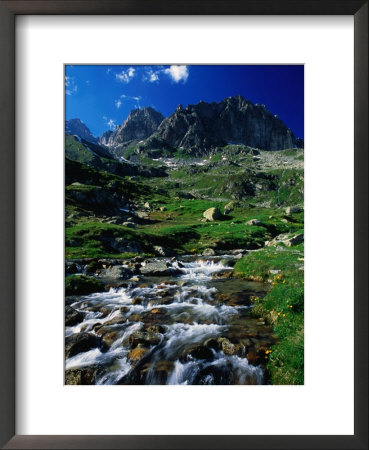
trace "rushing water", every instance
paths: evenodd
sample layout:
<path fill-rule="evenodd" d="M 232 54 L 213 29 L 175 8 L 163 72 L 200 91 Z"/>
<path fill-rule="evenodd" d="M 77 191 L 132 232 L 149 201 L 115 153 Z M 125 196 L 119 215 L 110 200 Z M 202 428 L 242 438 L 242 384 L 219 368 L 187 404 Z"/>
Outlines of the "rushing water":
<path fill-rule="evenodd" d="M 161 277 L 143 277 L 137 282 L 127 282 L 127 286 L 82 297 L 74 297 L 70 306 L 83 315 L 80 323 L 65 329 L 67 340 L 79 333 L 88 333 L 96 337 L 97 345 L 66 358 L 66 369 L 90 370 L 92 383 L 99 384 L 262 384 L 266 382 L 263 367 L 265 350 L 274 342 L 270 328 L 260 320 L 249 317 L 250 296 L 264 296 L 266 287 L 260 283 L 243 281 L 224 277 L 232 268 L 210 259 L 192 260 L 171 263 L 176 275 Z"/>

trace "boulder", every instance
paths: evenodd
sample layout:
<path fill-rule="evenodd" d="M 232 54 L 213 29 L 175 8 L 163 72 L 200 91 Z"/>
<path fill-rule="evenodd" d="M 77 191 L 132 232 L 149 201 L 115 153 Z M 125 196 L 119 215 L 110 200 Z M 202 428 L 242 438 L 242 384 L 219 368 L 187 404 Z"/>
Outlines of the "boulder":
<path fill-rule="evenodd" d="M 230 202 L 224 206 L 224 214 L 226 214 L 226 215 L 230 213 L 234 210 L 234 202 L 232 201 Z"/>
<path fill-rule="evenodd" d="M 210 248 L 206 248 L 202 253 L 203 256 L 212 256 L 216 255 L 216 253 L 214 249 Z"/>
<path fill-rule="evenodd" d="M 137 224 L 133 222 L 124 222 L 122 225 L 128 228 L 130 228 L 135 229 L 137 226 Z"/>
<path fill-rule="evenodd" d="M 286 208 L 286 211 L 285 209 L 287 215 L 290 215 L 294 213 L 298 213 L 303 211 L 302 207 L 298 206 L 290 206 Z"/>
<path fill-rule="evenodd" d="M 300 234 L 293 236 L 291 234 L 285 233 L 287 234 L 281 234 L 277 236 L 273 239 L 265 242 L 265 246 L 275 246 L 281 244 L 282 244 L 289 247 L 300 244 L 300 243 L 304 242 L 304 234 Z"/>
<path fill-rule="evenodd" d="M 85 368 L 79 368 L 69 369 L 65 371 L 65 385 L 91 385 L 95 384 L 96 377 L 97 367 L 89 367 Z"/>
<path fill-rule="evenodd" d="M 69 358 L 79 353 L 88 351 L 93 348 L 97 347 L 98 343 L 98 340 L 96 336 L 90 333 L 79 333 L 66 337 L 65 342 L 65 358 Z"/>
<path fill-rule="evenodd" d="M 260 226 L 263 224 L 257 219 L 252 219 L 247 222 L 246 221 L 246 225 Z"/>
<path fill-rule="evenodd" d="M 84 315 L 84 314 L 80 312 L 69 306 L 65 306 L 65 326 L 73 326 L 83 321 Z"/>
<path fill-rule="evenodd" d="M 234 355 L 236 352 L 236 348 L 234 344 L 230 342 L 227 338 L 226 338 L 223 337 L 218 339 L 218 342 L 221 346 L 221 348 L 224 354 L 227 355 Z"/>
<path fill-rule="evenodd" d="M 303 242 L 304 242 L 304 234 L 299 234 L 297 235 L 292 237 L 286 241 L 285 240 L 285 245 L 290 247 L 291 246 L 297 245 Z"/>
<path fill-rule="evenodd" d="M 132 349 L 136 347 L 140 344 L 148 346 L 152 345 L 156 345 L 161 341 L 161 337 L 159 334 L 151 332 L 145 332 L 137 331 L 130 335 L 129 339 L 129 343 Z"/>
<path fill-rule="evenodd" d="M 144 347 L 136 347 L 128 354 L 128 358 L 133 362 L 136 362 L 142 359 L 143 356 L 147 353 L 148 349 Z"/>
<path fill-rule="evenodd" d="M 209 221 L 212 221 L 219 220 L 222 218 L 222 214 L 221 213 L 217 207 L 212 207 L 203 212 L 203 217 Z"/>
<path fill-rule="evenodd" d="M 114 265 L 103 270 L 99 275 L 102 279 L 103 278 L 111 280 L 121 280 L 130 278 L 133 274 L 132 270 L 121 265 Z"/>
<path fill-rule="evenodd" d="M 153 248 L 156 254 L 156 255 L 161 256 L 174 256 L 174 253 L 172 251 L 168 250 L 165 248 L 161 246 L 154 246 Z"/>
<path fill-rule="evenodd" d="M 146 275 L 152 275 L 157 276 L 170 274 L 170 265 L 165 261 L 154 260 L 149 262 L 143 263 L 143 264 L 140 269 L 139 268 L 141 274 Z"/>

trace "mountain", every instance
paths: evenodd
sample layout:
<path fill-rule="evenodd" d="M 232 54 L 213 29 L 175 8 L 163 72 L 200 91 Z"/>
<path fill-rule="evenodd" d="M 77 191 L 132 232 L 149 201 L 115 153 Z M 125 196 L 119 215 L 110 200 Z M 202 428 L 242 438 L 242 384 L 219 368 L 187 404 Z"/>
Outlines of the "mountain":
<path fill-rule="evenodd" d="M 71 119 L 65 122 L 65 133 L 68 134 L 79 136 L 80 138 L 84 139 L 89 142 L 93 143 L 97 143 L 98 139 L 94 136 L 92 134 L 89 129 L 80 119 L 76 118 L 75 119 Z"/>
<path fill-rule="evenodd" d="M 162 121 L 157 130 L 145 143 L 146 148 L 170 147 L 199 150 L 220 147 L 229 144 L 241 144 L 256 148 L 267 150 L 279 150 L 301 146 L 301 140 L 297 140 L 289 128 L 276 116 L 266 109 L 265 105 L 254 104 L 238 95 L 233 97 L 229 97 L 217 103 L 209 103 L 201 101 L 195 105 L 189 105 L 185 108 L 180 104 L 173 114 Z"/>
<path fill-rule="evenodd" d="M 99 143 L 102 145 L 108 146 L 109 139 L 113 133 L 113 131 L 111 130 L 107 130 L 107 131 L 103 133 L 101 137 L 99 139 Z"/>
<path fill-rule="evenodd" d="M 123 143 L 130 141 L 138 141 L 146 139 L 155 132 L 164 118 L 161 113 L 150 107 L 144 107 L 146 108 L 132 110 L 126 120 L 111 133 L 107 132 L 103 135 L 100 142 L 105 145 L 111 147 L 115 147 Z"/>

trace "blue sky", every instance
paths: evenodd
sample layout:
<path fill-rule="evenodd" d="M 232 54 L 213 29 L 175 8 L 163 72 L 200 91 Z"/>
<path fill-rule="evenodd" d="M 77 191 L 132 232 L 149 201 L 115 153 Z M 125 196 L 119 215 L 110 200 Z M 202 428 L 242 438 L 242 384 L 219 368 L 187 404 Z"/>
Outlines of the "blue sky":
<path fill-rule="evenodd" d="M 121 124 L 132 109 L 147 106 L 151 106 L 162 113 L 165 117 L 171 114 L 180 103 L 184 106 L 197 103 L 201 100 L 209 102 L 213 101 L 217 102 L 227 97 L 239 94 L 255 103 L 265 104 L 272 113 L 278 115 L 293 132 L 296 137 L 304 137 L 304 67 L 300 65 L 183 65 L 161 66 L 107 65 L 67 65 L 65 69 L 66 119 L 79 118 L 85 123 L 94 135 L 99 136 L 105 131 Z"/>

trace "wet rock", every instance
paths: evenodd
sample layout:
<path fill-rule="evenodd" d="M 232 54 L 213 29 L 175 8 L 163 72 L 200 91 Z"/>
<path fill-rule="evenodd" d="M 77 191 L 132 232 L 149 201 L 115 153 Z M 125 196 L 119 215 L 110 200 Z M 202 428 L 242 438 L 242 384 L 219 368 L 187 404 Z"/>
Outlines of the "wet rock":
<path fill-rule="evenodd" d="M 233 272 L 229 270 L 225 270 L 218 272 L 213 275 L 212 278 L 221 279 L 231 278 Z"/>
<path fill-rule="evenodd" d="M 117 331 L 111 331 L 113 332 L 108 332 L 103 335 L 102 338 L 102 345 L 104 349 L 104 350 L 108 350 L 115 341 L 117 337 L 118 333 Z"/>
<path fill-rule="evenodd" d="M 176 255 L 175 254 L 175 253 L 161 246 L 154 246 L 153 248 L 155 252 L 156 255 L 161 256 L 165 256 L 167 257 Z"/>
<path fill-rule="evenodd" d="M 209 338 L 211 339 L 206 340 L 203 345 L 216 351 L 219 351 L 220 347 L 219 341 L 213 338 Z"/>
<path fill-rule="evenodd" d="M 163 334 L 164 333 L 168 330 L 167 329 L 165 326 L 159 324 L 153 325 L 147 324 L 144 329 L 147 332 L 155 333 L 159 333 Z"/>
<path fill-rule="evenodd" d="M 153 261 L 145 263 L 147 264 L 142 265 L 140 269 L 140 273 L 144 275 L 150 275 L 154 276 L 167 275 L 171 273 L 170 266 L 168 262 L 164 261 L 158 261 Z"/>
<path fill-rule="evenodd" d="M 136 362 L 142 359 L 145 354 L 147 353 L 148 349 L 144 347 L 137 347 L 130 351 L 129 355 L 128 353 L 128 357 L 132 362 Z"/>
<path fill-rule="evenodd" d="M 214 354 L 211 348 L 203 345 L 195 345 L 184 351 L 182 355 L 182 361 L 183 361 L 187 360 L 188 356 L 192 356 L 191 357 L 196 359 L 210 361 L 214 359 Z"/>
<path fill-rule="evenodd" d="M 81 267 L 77 264 L 73 262 L 66 262 L 65 267 L 66 276 L 67 275 L 75 274 L 81 272 Z"/>
<path fill-rule="evenodd" d="M 212 207 L 203 212 L 203 217 L 209 221 L 211 221 L 220 220 L 222 217 L 222 215 L 218 208 L 214 207 Z"/>
<path fill-rule="evenodd" d="M 136 331 L 129 337 L 129 343 L 132 349 L 136 347 L 140 344 L 147 345 L 147 346 L 156 345 L 161 341 L 161 336 L 155 333 L 150 332 L 146 332 Z"/>
<path fill-rule="evenodd" d="M 143 303 L 144 299 L 143 297 L 137 297 L 133 298 L 131 303 L 134 305 L 141 305 Z"/>
<path fill-rule="evenodd" d="M 112 310 L 111 306 L 110 308 L 106 307 L 102 307 L 97 310 L 101 313 L 101 317 L 104 318 L 109 315 L 112 311 Z"/>
<path fill-rule="evenodd" d="M 102 278 L 114 280 L 126 279 L 130 278 L 133 274 L 132 270 L 122 266 L 124 265 L 115 265 L 105 269 L 101 272 L 99 276 Z"/>
<path fill-rule="evenodd" d="M 69 369 L 65 371 L 65 385 L 91 385 L 95 384 L 97 369 L 96 367 L 90 367 L 86 368 L 81 368 Z"/>
<path fill-rule="evenodd" d="M 227 355 L 234 355 L 236 352 L 236 348 L 234 344 L 230 342 L 227 338 L 222 337 L 218 339 L 218 341 L 224 354 Z"/>
<path fill-rule="evenodd" d="M 141 316 L 138 314 L 133 314 L 129 316 L 128 320 L 133 322 L 137 322 L 141 321 Z"/>
<path fill-rule="evenodd" d="M 76 310 L 69 306 L 65 306 L 65 325 L 68 326 L 73 326 L 83 321 L 84 315 L 84 314 Z"/>
<path fill-rule="evenodd" d="M 112 319 L 105 322 L 103 323 L 104 327 L 106 327 L 114 325 L 119 325 L 123 324 L 127 321 L 126 317 L 123 316 L 113 317 Z"/>
<path fill-rule="evenodd" d="M 151 314 L 165 314 L 165 310 L 157 308 L 155 308 L 151 310 Z"/>
<path fill-rule="evenodd" d="M 79 353 L 88 351 L 98 346 L 98 341 L 96 336 L 92 334 L 83 332 L 83 333 L 74 334 L 65 338 L 65 358 L 69 358 Z"/>
<path fill-rule="evenodd" d="M 211 248 L 206 248 L 202 253 L 203 256 L 215 256 L 216 254 L 215 250 Z"/>
<path fill-rule="evenodd" d="M 253 348 L 246 353 L 246 357 L 249 363 L 253 365 L 259 365 L 262 361 L 262 359 Z"/>

